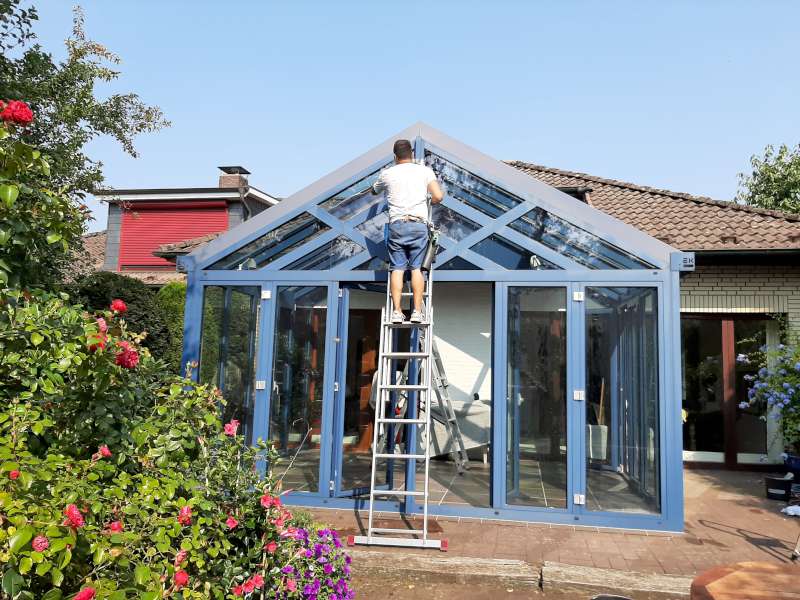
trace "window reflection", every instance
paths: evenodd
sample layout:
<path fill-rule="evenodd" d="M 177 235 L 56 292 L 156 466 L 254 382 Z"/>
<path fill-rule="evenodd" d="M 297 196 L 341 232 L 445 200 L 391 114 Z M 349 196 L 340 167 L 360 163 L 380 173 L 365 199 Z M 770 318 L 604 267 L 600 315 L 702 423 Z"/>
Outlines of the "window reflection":
<path fill-rule="evenodd" d="M 534 253 L 497 235 L 491 235 L 474 245 L 471 250 L 491 260 L 506 269 L 513 270 L 541 270 L 558 269 L 561 268 Z"/>
<path fill-rule="evenodd" d="M 361 246 L 344 236 L 340 236 L 335 239 L 327 243 L 286 267 L 282 270 L 325 270 L 330 269 L 364 250 Z"/>

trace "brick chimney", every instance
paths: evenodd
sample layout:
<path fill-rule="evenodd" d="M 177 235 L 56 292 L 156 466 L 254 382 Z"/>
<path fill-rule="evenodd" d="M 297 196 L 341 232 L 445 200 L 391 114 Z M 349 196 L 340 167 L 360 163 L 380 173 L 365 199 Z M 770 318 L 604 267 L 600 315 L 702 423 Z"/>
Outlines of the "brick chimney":
<path fill-rule="evenodd" d="M 239 188 L 248 186 L 248 180 L 247 176 L 251 173 L 248 170 L 241 166 L 220 166 L 219 168 L 222 172 L 219 177 L 218 188 Z"/>

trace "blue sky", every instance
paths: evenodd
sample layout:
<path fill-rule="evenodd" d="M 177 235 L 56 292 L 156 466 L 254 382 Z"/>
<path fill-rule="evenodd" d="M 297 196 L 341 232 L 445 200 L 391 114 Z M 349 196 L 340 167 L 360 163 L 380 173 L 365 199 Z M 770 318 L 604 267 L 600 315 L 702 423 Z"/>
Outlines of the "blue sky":
<path fill-rule="evenodd" d="M 95 142 L 90 154 L 103 161 L 108 184 L 115 187 L 216 186 L 217 165 L 240 164 L 252 171 L 251 182 L 271 194 L 287 196 L 419 119 L 499 159 L 516 159 L 722 199 L 734 197 L 738 173 L 747 168 L 749 157 L 767 144 L 800 143 L 800 79 L 798 75 L 800 3 L 789 1 L 550 2 L 441 0 L 399 2 L 307 1 L 108 0 L 83 2 L 88 36 L 122 55 L 122 78 L 101 92 L 136 91 L 145 101 L 161 106 L 173 127 L 139 139 L 140 159 L 130 159 L 110 141 Z M 71 2 L 52 0 L 38 2 L 40 42 L 60 56 L 71 25 Z M 98 208 L 92 230 L 105 228 L 105 206 Z"/>

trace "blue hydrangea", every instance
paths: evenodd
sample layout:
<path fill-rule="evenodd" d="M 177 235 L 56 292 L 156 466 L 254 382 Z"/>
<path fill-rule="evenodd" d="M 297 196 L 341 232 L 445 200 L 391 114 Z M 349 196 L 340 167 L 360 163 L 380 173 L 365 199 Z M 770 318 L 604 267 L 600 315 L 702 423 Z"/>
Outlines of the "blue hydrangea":
<path fill-rule="evenodd" d="M 794 369 L 799 372 L 800 372 L 800 362 L 798 362 L 794 365 Z"/>

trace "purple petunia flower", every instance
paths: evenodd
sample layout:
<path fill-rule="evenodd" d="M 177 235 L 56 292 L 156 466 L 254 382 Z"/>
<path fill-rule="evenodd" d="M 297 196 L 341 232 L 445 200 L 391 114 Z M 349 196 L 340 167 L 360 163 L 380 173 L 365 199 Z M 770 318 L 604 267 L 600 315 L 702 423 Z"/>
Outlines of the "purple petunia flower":
<path fill-rule="evenodd" d="M 739 408 L 744 410 L 750 406 L 749 403 L 745 402 L 740 402 L 739 404 Z"/>

